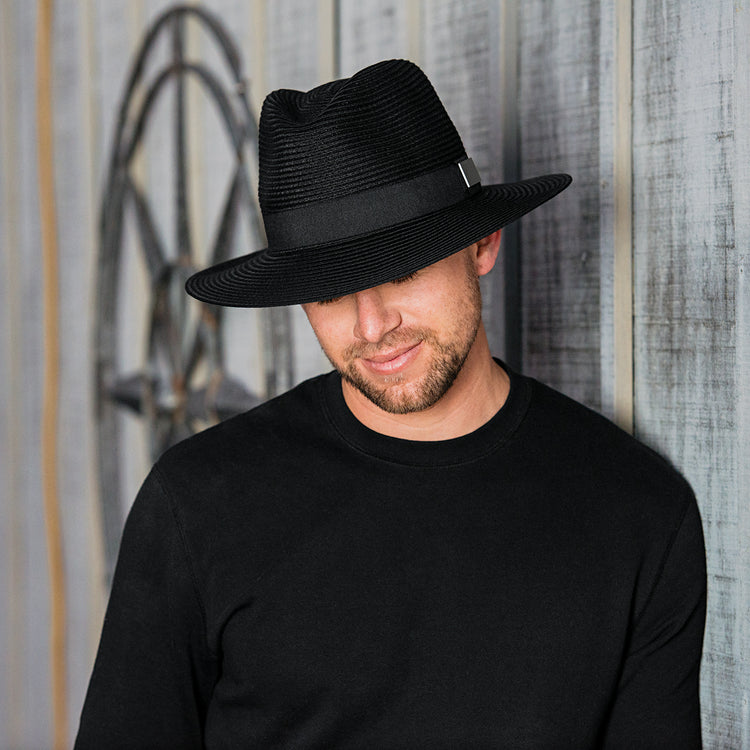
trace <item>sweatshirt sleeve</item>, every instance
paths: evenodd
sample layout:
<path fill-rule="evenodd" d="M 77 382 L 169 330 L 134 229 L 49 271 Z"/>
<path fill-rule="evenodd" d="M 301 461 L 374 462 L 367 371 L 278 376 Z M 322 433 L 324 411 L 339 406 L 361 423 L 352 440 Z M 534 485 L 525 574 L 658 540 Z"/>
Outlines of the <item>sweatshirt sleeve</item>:
<path fill-rule="evenodd" d="M 616 696 L 608 724 L 604 746 L 607 750 L 628 749 L 688 750 L 701 747 L 701 732 L 699 694 L 699 673 L 706 607 L 706 573 L 703 534 L 697 505 L 691 493 L 682 521 L 665 554 L 660 574 L 642 612 L 637 615 Z"/>
<path fill-rule="evenodd" d="M 184 541 L 159 470 L 155 468 L 144 483 L 134 503 L 125 526 L 98 652 L 83 709 L 75 748 L 79 750 L 109 748 L 166 748 L 201 748 L 206 709 L 215 680 L 216 664 L 207 647 L 204 615 Z"/>

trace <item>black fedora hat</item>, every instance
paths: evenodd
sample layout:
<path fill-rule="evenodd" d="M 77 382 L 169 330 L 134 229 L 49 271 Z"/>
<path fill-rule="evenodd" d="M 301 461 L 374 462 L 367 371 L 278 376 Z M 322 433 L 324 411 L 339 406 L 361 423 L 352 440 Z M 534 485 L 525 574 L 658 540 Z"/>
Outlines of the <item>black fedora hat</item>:
<path fill-rule="evenodd" d="M 367 67 L 349 78 L 324 84 L 306 92 L 279 89 L 266 96 L 259 123 L 259 199 L 268 241 L 268 248 L 208 268 L 187 279 L 186 291 L 203 302 L 236 307 L 260 307 L 305 303 L 346 295 L 397 279 L 446 258 L 508 224 L 552 198 L 571 183 L 569 175 L 553 174 L 513 183 L 483 186 L 454 126 L 427 77 L 415 64 L 402 60 L 389 60 Z"/>

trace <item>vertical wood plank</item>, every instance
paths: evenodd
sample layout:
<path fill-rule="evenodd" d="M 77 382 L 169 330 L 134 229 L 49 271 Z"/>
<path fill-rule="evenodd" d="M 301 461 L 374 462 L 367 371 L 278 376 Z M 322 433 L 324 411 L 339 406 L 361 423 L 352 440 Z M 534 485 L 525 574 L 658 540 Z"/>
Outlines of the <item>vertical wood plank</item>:
<path fill-rule="evenodd" d="M 490 48 L 497 43 L 498 30 L 490 27 L 490 3 L 486 0 L 435 0 L 425 6 L 422 18 L 424 39 L 423 68 L 435 87 L 462 138 L 467 154 L 471 156 L 483 177 L 494 168 L 491 141 L 493 123 L 490 116 Z"/>
<path fill-rule="evenodd" d="M 332 56 L 320 52 L 318 31 L 323 25 L 333 29 L 332 7 L 328 4 L 309 3 L 302 0 L 277 0 L 266 7 L 266 61 L 265 78 L 268 89 L 287 88 L 307 90 L 333 77 L 333 70 L 321 70 L 321 60 L 333 60 Z M 289 308 L 293 329 L 294 381 L 298 382 L 330 368 L 300 306 Z M 333 44 L 332 33 L 327 42 Z"/>
<path fill-rule="evenodd" d="M 489 184 L 499 179 L 498 150 L 496 143 L 502 143 L 501 124 L 497 118 L 498 100 L 491 91 L 502 88 L 498 73 L 499 60 L 495 52 L 499 45 L 501 33 L 496 5 L 485 0 L 462 2 L 455 0 L 436 0 L 422 4 L 423 40 L 423 68 L 430 78 L 462 138 L 467 154 L 474 160 L 484 183 Z M 505 357 L 505 327 L 502 265 L 498 264 L 490 275 L 482 279 L 483 317 L 492 352 Z"/>
<path fill-rule="evenodd" d="M 632 92 L 632 0 L 617 0 L 613 3 L 601 3 L 599 18 L 599 225 L 600 277 L 599 313 L 600 321 L 600 411 L 627 431 L 632 432 L 633 391 L 632 386 L 632 144 L 631 118 Z"/>
<path fill-rule="evenodd" d="M 338 10 L 339 0 L 317 0 L 317 32 L 318 42 L 317 46 L 318 58 L 317 62 L 318 74 L 321 81 L 328 81 L 340 77 L 338 53 Z"/>
<path fill-rule="evenodd" d="M 322 77 L 324 72 L 319 70 L 318 31 L 321 22 L 319 17 L 320 9 L 317 3 L 310 3 L 303 0 L 278 0 L 266 7 L 266 82 L 268 89 L 287 88 L 307 90 L 328 79 Z"/>
<path fill-rule="evenodd" d="M 247 29 L 246 39 L 249 46 L 247 64 L 250 70 L 251 102 L 257 118 L 259 116 L 263 100 L 268 88 L 265 76 L 266 44 L 266 0 L 252 0 L 249 7 L 250 12 L 249 25 Z"/>
<path fill-rule="evenodd" d="M 747 206 L 735 202 L 747 193 L 747 162 L 736 161 L 737 144 L 749 137 L 748 121 L 738 119 L 748 88 L 733 88 L 735 71 L 747 79 L 747 58 L 735 63 L 735 4 L 729 0 L 691 2 L 635 0 L 634 7 L 634 253 L 635 415 L 636 433 L 673 459 L 692 483 L 701 505 L 708 552 L 709 591 L 708 616 L 702 673 L 703 726 L 707 747 L 740 747 L 748 732 L 747 709 L 748 669 L 746 645 L 736 639 L 747 628 L 739 624 L 747 611 L 745 575 L 748 569 L 747 487 L 738 486 L 738 467 L 747 463 L 747 442 L 738 442 L 738 427 L 748 417 L 738 414 L 739 386 L 747 384 L 746 374 L 739 374 L 737 354 L 747 355 L 747 348 L 736 348 L 750 333 L 738 327 L 747 304 L 747 290 L 740 278 L 737 251 L 747 252 L 747 228 Z M 735 233 L 740 219 L 744 235 Z M 747 157 L 746 145 L 738 151 Z"/>
<path fill-rule="evenodd" d="M 17 442 L 24 460 L 18 479 L 20 565 L 18 571 L 20 594 L 14 604 L 18 609 L 23 627 L 19 658 L 19 681 L 14 687 L 18 700 L 19 714 L 14 717 L 14 733 L 20 734 L 22 746 L 49 747 L 52 734 L 52 723 L 49 658 L 49 581 L 45 565 L 46 557 L 40 460 L 43 329 L 41 296 L 39 210 L 37 195 L 37 161 L 35 91 L 35 48 L 36 4 L 16 4 L 12 30 L 15 40 L 14 84 L 17 98 L 11 125 L 17 132 L 18 171 L 14 178 L 14 187 L 18 195 L 18 228 L 16 252 L 18 261 L 16 281 L 21 309 L 20 326 L 14 334 L 19 337 L 20 369 L 24 383 L 17 395 L 20 419 Z"/>
<path fill-rule="evenodd" d="M 735 173 L 732 189 L 734 205 L 736 269 L 733 286 L 736 303 L 736 354 L 735 361 L 737 422 L 735 441 L 740 450 L 736 466 L 735 496 L 733 504 L 737 511 L 738 550 L 728 549 L 727 554 L 738 554 L 738 586 L 735 594 L 737 611 L 735 640 L 739 659 L 737 667 L 740 692 L 735 698 L 738 705 L 739 738 L 741 747 L 750 747 L 750 653 L 747 647 L 750 642 L 750 504 L 747 500 L 750 486 L 750 461 L 746 460 L 750 441 L 750 209 L 750 170 L 746 169 L 750 161 L 750 7 L 746 4 L 734 4 L 734 61 L 733 80 L 734 136 L 733 140 Z M 707 686 L 713 683 L 713 679 L 707 676 L 703 679 Z M 729 283 L 731 293 L 731 277 Z"/>
<path fill-rule="evenodd" d="M 485 180 L 487 184 L 514 182 L 520 180 L 519 92 L 519 0 L 501 0 L 490 5 L 489 27 L 498 33 L 500 39 L 490 45 L 490 78 L 489 82 L 490 118 L 494 125 L 490 141 L 490 164 Z M 495 270 L 485 283 L 491 287 L 490 294 L 491 304 L 490 319 L 494 322 L 491 348 L 502 355 L 509 366 L 518 371 L 522 371 L 522 288 L 520 244 L 520 224 L 516 222 L 502 229 L 501 254 Z"/>
<path fill-rule="evenodd" d="M 615 280 L 615 201 L 614 192 L 618 177 L 622 179 L 622 173 L 616 175 L 615 158 L 616 130 L 617 126 L 618 76 L 617 63 L 623 52 L 617 46 L 617 9 L 619 0 L 613 3 L 602 3 L 599 21 L 599 243 L 600 259 L 599 265 L 600 277 L 599 310 L 600 340 L 600 411 L 610 419 L 614 417 L 615 407 L 615 372 L 616 368 L 614 296 Z M 632 167 L 628 176 L 628 183 L 632 185 Z M 627 291 L 632 294 L 632 286 Z M 627 52 L 631 55 L 630 47 Z"/>
<path fill-rule="evenodd" d="M 633 428 L 633 388 L 632 275 L 632 30 L 632 0 L 617 0 L 615 7 L 615 51 L 614 55 L 615 85 L 613 172 L 613 273 L 612 307 L 614 356 L 613 361 L 613 393 L 612 416 L 621 427 L 631 433 Z"/>
<path fill-rule="evenodd" d="M 423 0 L 405 0 L 407 15 L 406 25 L 408 32 L 408 53 L 407 58 L 419 65 L 422 65 L 423 55 L 423 21 L 422 4 Z"/>
<path fill-rule="evenodd" d="M 60 496 L 64 506 L 63 520 L 68 620 L 68 649 L 69 745 L 73 739 L 90 672 L 94 638 L 91 611 L 101 616 L 103 601 L 101 548 L 92 532 L 99 530 L 91 522 L 96 506 L 93 445 L 92 372 L 91 352 L 95 247 L 95 220 L 92 155 L 94 148 L 91 114 L 90 23 L 90 5 L 72 0 L 56 0 L 54 39 L 67 41 L 54 44 L 54 108 L 58 242 L 60 254 L 60 315 L 64 343 L 60 355 L 60 380 L 61 394 L 58 442 L 59 446 Z"/>
<path fill-rule="evenodd" d="M 88 511 L 80 524 L 87 539 L 86 556 L 79 555 L 88 567 L 87 576 L 81 575 L 81 580 L 88 582 L 88 605 L 77 612 L 78 601 L 74 600 L 70 607 L 74 618 L 70 628 L 80 627 L 80 637 L 87 647 L 87 659 L 83 667 L 83 656 L 75 653 L 71 659 L 75 670 L 84 670 L 82 675 L 74 671 L 71 676 L 71 732 L 76 732 L 82 702 L 95 656 L 107 601 L 105 587 L 101 584 L 106 580 L 104 542 L 101 534 L 102 522 L 93 450 L 95 429 L 92 383 L 92 361 L 91 352 L 94 290 L 95 278 L 93 269 L 96 252 L 96 225 L 99 197 L 98 187 L 105 156 L 98 151 L 98 145 L 102 142 L 100 128 L 101 119 L 95 87 L 97 78 L 94 0 L 86 0 L 81 6 L 81 21 L 82 47 L 79 51 L 80 69 L 83 79 L 81 137 L 84 143 L 82 157 L 87 169 L 84 203 L 87 207 L 90 225 L 89 276 L 87 281 L 89 353 L 86 361 L 88 389 L 86 405 L 90 436 L 86 451 L 91 460 L 85 471 L 88 482 Z M 81 468 L 73 465 L 66 470 L 83 472 Z M 81 574 L 75 569 L 71 574 L 71 578 Z"/>
<path fill-rule="evenodd" d="M 540 0 L 521 3 L 520 58 L 520 98 L 521 172 L 524 177 L 558 171 L 571 173 L 575 183 L 560 196 L 521 220 L 521 247 L 523 287 L 524 370 L 594 408 L 599 408 L 601 400 L 599 312 L 600 308 L 599 77 L 600 22 L 598 5 L 587 0 L 568 0 L 552 3 Z"/>
<path fill-rule="evenodd" d="M 21 400 L 24 378 L 22 367 L 22 335 L 23 316 L 21 291 L 17 282 L 20 276 L 20 204 L 22 197 L 17 187 L 20 176 L 20 124 L 17 114 L 20 92 L 17 73 L 16 30 L 17 5 L 0 3 L 0 122 L 4 123 L 0 131 L 0 226 L 2 270 L 0 277 L 0 307 L 5 325 L 0 329 L 0 384 L 5 395 L 0 403 L 0 595 L 7 604 L 0 621 L 0 744 L 4 747 L 19 746 L 22 741 L 22 720 L 24 709 L 19 688 L 24 680 L 23 644 L 25 631 L 23 600 L 25 588 L 22 543 L 24 499 L 21 495 L 21 477 L 28 459 L 20 439 L 24 429 Z"/>
<path fill-rule="evenodd" d="M 417 4 L 412 0 L 408 2 L 398 2 L 394 0 L 340 0 L 339 9 L 340 75 L 345 78 L 367 66 L 384 59 L 408 58 L 411 52 L 410 41 L 411 27 L 410 4 L 413 8 Z"/>
<path fill-rule="evenodd" d="M 41 260 L 40 264 L 43 324 L 43 382 L 40 451 L 45 540 L 45 558 L 49 581 L 49 634 L 52 720 L 51 747 L 62 750 L 68 741 L 67 649 L 67 626 L 65 566 L 59 485 L 59 470 L 58 433 L 60 426 L 60 362 L 61 358 L 59 256 L 55 177 L 53 92 L 54 6 L 52 0 L 37 3 L 37 21 L 35 35 L 35 77 L 37 186 L 39 205 L 39 221 L 41 236 Z"/>

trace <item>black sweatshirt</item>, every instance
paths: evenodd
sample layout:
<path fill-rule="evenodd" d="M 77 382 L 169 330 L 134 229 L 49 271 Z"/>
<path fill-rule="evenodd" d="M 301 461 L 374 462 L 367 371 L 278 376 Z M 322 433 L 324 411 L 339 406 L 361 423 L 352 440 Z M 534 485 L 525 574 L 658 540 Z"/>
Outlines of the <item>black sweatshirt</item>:
<path fill-rule="evenodd" d="M 127 521 L 99 650 L 82 716 L 76 748 L 322 748 L 403 749 L 426 748 L 676 748 L 700 747 L 698 676 L 705 611 L 705 559 L 699 514 L 689 486 L 664 460 L 593 412 L 537 382 L 511 373 L 511 395 L 492 420 L 469 435 L 448 441 L 416 442 L 386 437 L 362 426 L 346 408 L 337 374 L 321 376 L 268 403 L 187 440 L 163 455 L 144 484 Z"/>

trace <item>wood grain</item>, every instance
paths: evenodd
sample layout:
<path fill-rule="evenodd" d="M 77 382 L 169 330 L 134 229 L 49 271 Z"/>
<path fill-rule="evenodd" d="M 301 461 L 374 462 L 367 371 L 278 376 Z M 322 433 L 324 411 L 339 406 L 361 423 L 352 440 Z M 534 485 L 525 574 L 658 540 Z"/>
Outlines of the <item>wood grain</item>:
<path fill-rule="evenodd" d="M 467 2 L 440 0 L 426 5 L 422 18 L 423 28 L 423 68 L 431 80 L 461 136 L 466 152 L 474 161 L 485 184 L 491 184 L 497 180 L 501 168 L 497 158 L 502 155 L 502 140 L 497 115 L 497 100 L 489 91 L 501 89 L 496 50 L 500 41 L 499 13 L 488 0 L 471 0 Z M 491 349 L 497 356 L 506 357 L 503 282 L 503 268 L 500 262 L 489 276 L 482 279 L 483 314 Z"/>
<path fill-rule="evenodd" d="M 736 464 L 730 468 L 736 473 L 734 506 L 737 511 L 737 528 L 736 547 L 721 544 L 727 555 L 737 555 L 737 589 L 732 593 L 736 615 L 736 663 L 734 667 L 740 689 L 729 698 L 735 706 L 738 716 L 740 744 L 750 748 L 750 658 L 747 647 L 750 642 L 750 505 L 748 498 L 750 483 L 750 343 L 750 171 L 747 167 L 750 163 L 750 6 L 743 4 L 734 7 L 734 68 L 733 72 L 734 148 L 734 178 L 732 187 L 736 264 L 734 280 L 728 278 L 729 288 L 733 286 L 736 305 L 736 347 L 734 367 L 736 396 L 736 429 L 735 442 L 739 448 Z M 721 676 L 704 671 L 705 692 L 709 692 L 720 681 Z"/>
<path fill-rule="evenodd" d="M 413 0 L 406 2 L 394 0 L 341 0 L 339 14 L 338 53 L 340 67 L 336 76 L 348 77 L 364 67 L 384 59 L 406 58 L 413 59 L 410 43 L 410 20 L 409 5 L 415 5 Z"/>
<path fill-rule="evenodd" d="M 266 72 L 265 79 L 269 90 L 284 88 L 307 90 L 334 77 L 334 70 L 320 70 L 320 59 L 332 59 L 333 55 L 321 55 L 318 47 L 321 42 L 317 33 L 320 26 L 330 22 L 332 30 L 333 16 L 322 21 L 319 14 L 328 8 L 328 4 L 309 3 L 302 0 L 281 0 L 267 6 L 267 16 Z M 281 308 L 273 312 L 272 316 L 289 315 L 292 327 L 292 353 L 294 366 L 292 377 L 279 382 L 279 391 L 323 371 L 330 370 L 330 366 L 321 351 L 304 313 L 299 306 L 289 308 Z"/>
<path fill-rule="evenodd" d="M 636 0 L 634 7 L 634 254 L 635 422 L 637 435 L 669 456 L 692 482 L 702 511 L 708 552 L 709 594 L 702 691 L 705 739 L 708 747 L 741 747 L 748 734 L 747 698 L 748 672 L 746 645 L 737 640 L 747 608 L 745 579 L 748 563 L 747 488 L 739 485 L 738 467 L 748 461 L 748 442 L 737 430 L 746 417 L 737 411 L 743 375 L 737 365 L 738 343 L 748 338 L 747 321 L 737 313 L 747 309 L 747 289 L 739 281 L 738 249 L 737 218 L 742 220 L 747 243 L 747 207 L 737 203 L 737 184 L 747 192 L 747 162 L 736 161 L 736 143 L 748 137 L 748 122 L 739 120 L 734 76 L 747 76 L 748 59 L 735 56 L 735 4 L 729 1 L 712 3 Z"/>
<path fill-rule="evenodd" d="M 42 426 L 40 445 L 42 465 L 42 482 L 47 564 L 50 583 L 50 615 L 49 626 L 52 709 L 52 730 L 50 741 L 55 750 L 62 750 L 67 745 L 68 723 L 67 656 L 67 607 L 59 485 L 59 465 L 58 436 L 60 409 L 60 311 L 59 256 L 57 224 L 57 208 L 55 198 L 52 61 L 53 13 L 53 0 L 38 3 L 37 27 L 35 49 L 36 57 L 37 168 L 41 238 L 41 258 L 44 340 L 44 371 Z"/>
<path fill-rule="evenodd" d="M 21 333 L 23 325 L 22 295 L 18 282 L 21 264 L 19 219 L 23 197 L 19 189 L 20 163 L 18 102 L 20 98 L 20 83 L 13 64 L 16 59 L 16 6 L 0 2 L 0 121 L 5 125 L 0 130 L 0 147 L 2 154 L 2 168 L 0 172 L 0 227 L 2 271 L 0 275 L 0 314 L 5 325 L 0 328 L 0 385 L 7 397 L 0 399 L 0 599 L 8 604 L 0 624 L 0 740 L 11 746 L 21 744 L 24 736 L 22 727 L 24 704 L 19 686 L 24 678 L 25 609 L 22 605 L 26 586 L 23 561 L 23 534 L 26 506 L 21 492 L 22 476 L 28 461 L 20 439 L 23 429 L 23 411 L 19 396 L 27 373 L 22 365 L 23 343 Z"/>
<path fill-rule="evenodd" d="M 551 3 L 540 0 L 521 4 L 520 37 L 520 93 L 521 174 L 525 177 L 559 171 L 571 173 L 575 182 L 560 196 L 521 220 L 521 237 L 524 358 L 524 370 L 596 409 L 601 402 L 599 307 L 600 303 L 599 72 L 600 25 L 596 6 L 584 0 Z"/>
<path fill-rule="evenodd" d="M 83 281 L 94 278 L 96 251 L 97 176 L 93 161 L 94 126 L 93 21 L 89 6 L 70 0 L 55 0 L 54 39 L 68 39 L 67 45 L 54 44 L 54 105 L 57 232 L 60 257 L 59 287 L 60 297 L 59 314 L 64 337 L 60 353 L 60 390 L 58 443 L 59 461 L 59 491 L 64 510 L 62 520 L 67 602 L 67 687 L 69 699 L 68 745 L 76 728 L 76 709 L 81 705 L 87 685 L 92 656 L 92 638 L 100 627 L 105 601 L 102 583 L 104 575 L 102 549 L 98 542 L 99 520 L 94 472 L 94 426 L 90 401 L 93 385 L 91 354 L 94 303 L 93 286 Z"/>
<path fill-rule="evenodd" d="M 16 320 L 20 325 L 14 333 L 18 340 L 22 381 L 11 397 L 16 400 L 19 415 L 18 430 L 12 437 L 19 455 L 24 456 L 23 464 L 18 467 L 16 491 L 19 511 L 17 528 L 19 557 L 14 572 L 19 584 L 13 605 L 20 613 L 22 642 L 12 644 L 20 649 L 14 666 L 20 671 L 13 675 L 13 689 L 19 710 L 9 728 L 21 746 L 48 747 L 52 736 L 52 716 L 49 629 L 49 579 L 47 574 L 40 457 L 44 349 L 41 272 L 41 242 L 36 167 L 35 48 L 36 4 L 24 3 L 13 5 L 12 26 L 15 50 L 12 73 L 18 102 L 9 123 L 15 128 L 18 171 L 14 176 L 18 213 L 12 218 L 17 228 L 17 245 L 4 251 L 15 253 L 17 263 L 14 281 L 20 306 Z"/>

